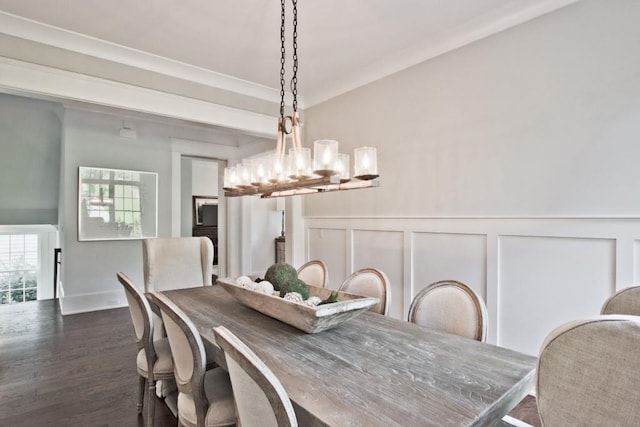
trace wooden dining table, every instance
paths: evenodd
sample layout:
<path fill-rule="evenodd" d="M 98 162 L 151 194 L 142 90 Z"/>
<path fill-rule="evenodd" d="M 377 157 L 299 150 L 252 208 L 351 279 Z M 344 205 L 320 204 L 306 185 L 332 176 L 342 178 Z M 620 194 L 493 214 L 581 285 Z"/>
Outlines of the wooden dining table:
<path fill-rule="evenodd" d="M 368 312 L 330 330 L 309 334 L 241 305 L 219 285 L 161 292 L 184 311 L 199 331 L 209 358 L 226 368 L 224 354 L 216 344 L 213 332 L 214 327 L 224 325 L 249 346 L 278 377 L 292 401 L 300 426 L 344 426 L 355 427 L 481 426 L 498 424 L 502 417 L 533 389 L 537 359 L 508 349 L 436 331 L 407 322 Z"/>

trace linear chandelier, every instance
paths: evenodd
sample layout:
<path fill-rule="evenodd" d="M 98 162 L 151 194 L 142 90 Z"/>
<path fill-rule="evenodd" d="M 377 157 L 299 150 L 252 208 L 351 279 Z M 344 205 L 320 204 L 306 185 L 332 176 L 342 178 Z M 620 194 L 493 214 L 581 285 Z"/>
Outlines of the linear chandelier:
<path fill-rule="evenodd" d="M 349 154 L 338 153 L 338 142 L 334 140 L 318 140 L 313 143 L 313 160 L 311 156 L 311 149 L 302 146 L 300 132 L 300 120 L 297 108 L 297 73 L 298 67 L 297 44 L 297 0 L 292 0 L 293 8 L 293 75 L 290 85 L 293 97 L 292 112 L 291 116 L 285 116 L 284 88 L 285 82 L 285 0 L 281 0 L 281 17 L 280 38 L 281 42 L 280 95 L 280 112 L 275 153 L 244 160 L 233 167 L 224 168 L 224 188 L 226 197 L 256 195 L 263 198 L 276 197 L 373 187 L 379 186 L 379 177 L 377 169 L 377 155 L 375 147 L 362 147 L 354 149 L 354 172 L 351 178 Z M 287 136 L 291 136 L 292 146 L 286 154 Z"/>

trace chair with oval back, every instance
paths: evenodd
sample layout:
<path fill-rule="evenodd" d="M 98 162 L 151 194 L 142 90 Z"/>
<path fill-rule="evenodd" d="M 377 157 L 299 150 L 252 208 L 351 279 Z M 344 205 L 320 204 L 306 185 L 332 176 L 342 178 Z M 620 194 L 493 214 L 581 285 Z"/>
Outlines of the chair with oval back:
<path fill-rule="evenodd" d="M 537 401 L 540 418 L 544 427 L 569 426 L 637 426 L 640 419 L 640 390 L 637 379 L 637 369 L 640 364 L 640 321 L 637 316 L 615 315 L 604 315 L 594 318 L 570 322 L 555 329 L 546 337 L 539 354 L 537 369 Z"/>
<path fill-rule="evenodd" d="M 409 310 L 408 321 L 414 323 L 441 331 L 485 342 L 487 327 L 487 311 L 484 302 L 470 287 L 461 282 L 453 280 L 445 280 L 431 284 L 417 294 L 411 304 Z"/>
<path fill-rule="evenodd" d="M 182 310 L 170 300 L 160 293 L 151 292 L 151 299 L 160 309 L 174 362 L 174 372 L 176 384 L 179 392 L 177 405 L 179 426 L 191 427 L 232 426 L 236 424 L 236 415 L 232 389 L 228 374 L 220 367 L 206 371 L 206 356 L 203 343 L 198 331 Z"/>
<path fill-rule="evenodd" d="M 328 279 L 327 266 L 323 261 L 319 260 L 311 260 L 302 265 L 297 271 L 299 279 L 303 280 L 306 284 L 318 287 L 324 288 Z"/>
<path fill-rule="evenodd" d="M 636 315 L 640 316 L 640 286 L 633 286 L 621 290 L 613 294 L 603 305 L 601 310 L 601 314 L 613 314 Z"/>
<path fill-rule="evenodd" d="M 390 283 L 385 273 L 378 269 L 374 268 L 365 268 L 357 271 L 352 274 L 344 280 L 339 289 L 341 291 L 366 296 L 380 298 L 380 303 L 373 306 L 368 310 L 377 313 L 387 315 L 391 301 Z"/>
<path fill-rule="evenodd" d="M 257 355 L 230 331 L 223 326 L 214 328 L 215 340 L 224 352 L 234 392 L 235 400 L 238 412 L 239 424 L 243 427 L 297 427 L 297 419 L 291 402 L 285 390 L 279 380 Z"/>
<path fill-rule="evenodd" d="M 152 313 L 150 305 L 143 293 L 139 290 L 125 274 L 118 272 L 117 278 L 124 288 L 134 326 L 136 341 L 139 350 L 136 359 L 137 370 L 139 375 L 138 414 L 142 412 L 145 388 L 145 383 L 148 383 L 147 404 L 147 426 L 153 426 L 154 422 L 155 404 L 156 399 L 155 392 L 156 380 L 173 380 L 173 365 L 168 340 L 164 338 L 153 341 L 153 330 Z"/>

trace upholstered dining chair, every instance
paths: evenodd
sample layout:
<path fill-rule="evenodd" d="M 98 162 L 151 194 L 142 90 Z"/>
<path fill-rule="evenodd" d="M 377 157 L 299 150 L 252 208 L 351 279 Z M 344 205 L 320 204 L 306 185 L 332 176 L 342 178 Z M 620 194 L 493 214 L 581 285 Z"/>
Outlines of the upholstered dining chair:
<path fill-rule="evenodd" d="M 327 266 L 323 261 L 319 260 L 312 260 L 307 262 L 297 269 L 298 277 L 299 279 L 303 280 L 306 284 L 318 287 L 324 288 L 328 279 Z"/>
<path fill-rule="evenodd" d="M 117 278 L 124 288 L 134 328 L 138 350 L 136 361 L 137 369 L 139 376 L 138 413 L 142 413 L 144 399 L 145 385 L 148 385 L 147 401 L 147 413 L 146 426 L 153 426 L 155 410 L 155 392 L 156 380 L 173 380 L 173 365 L 168 341 L 166 338 L 153 341 L 153 331 L 152 312 L 149 303 L 144 295 L 132 282 L 126 275 L 121 272 L 117 274 Z"/>
<path fill-rule="evenodd" d="M 170 290 L 212 285 L 213 243 L 206 237 L 178 237 L 174 238 L 155 238 L 143 239 L 143 255 L 145 292 Z"/>
<path fill-rule="evenodd" d="M 206 237 L 178 237 L 176 238 L 153 238 L 143 239 L 143 265 L 145 292 L 161 291 L 212 285 L 213 243 Z M 160 317 L 153 313 L 153 320 L 155 326 L 154 340 L 164 336 L 164 331 Z"/>
<path fill-rule="evenodd" d="M 636 316 L 614 315 L 606 315 L 595 318 L 575 321 L 559 326 L 549 334 L 542 345 L 537 366 L 537 395 L 538 411 L 544 427 L 569 426 L 638 426 L 640 418 L 640 390 L 637 379 L 637 370 L 640 363 L 640 321 Z"/>
<path fill-rule="evenodd" d="M 635 315 L 640 316 L 640 286 L 633 286 L 621 290 L 613 294 L 603 305 L 601 310 L 601 314 L 614 314 Z"/>
<path fill-rule="evenodd" d="M 345 279 L 338 290 L 340 291 L 372 297 L 380 298 L 380 303 L 373 306 L 368 310 L 377 313 L 387 315 L 391 301 L 390 283 L 385 273 L 378 269 L 374 268 L 365 268 L 355 272 Z"/>
<path fill-rule="evenodd" d="M 236 422 L 236 415 L 232 389 L 228 374 L 220 367 L 206 371 L 206 356 L 203 343 L 198 331 L 190 320 L 179 307 L 161 293 L 151 292 L 151 299 L 160 309 L 174 363 L 174 375 L 178 390 L 177 408 L 178 412 L 178 425 L 185 427 L 233 426 Z"/>
<path fill-rule="evenodd" d="M 409 308 L 408 321 L 414 323 L 441 331 L 485 342 L 488 319 L 486 307 L 482 299 L 468 286 L 462 282 L 451 280 L 445 280 L 431 284 L 419 292 L 414 298 Z"/>
<path fill-rule="evenodd" d="M 214 328 L 215 340 L 224 352 L 233 388 L 240 426 L 245 427 L 297 427 L 297 419 L 291 402 L 284 388 L 278 379 L 256 354 L 231 332 L 223 326 Z"/>

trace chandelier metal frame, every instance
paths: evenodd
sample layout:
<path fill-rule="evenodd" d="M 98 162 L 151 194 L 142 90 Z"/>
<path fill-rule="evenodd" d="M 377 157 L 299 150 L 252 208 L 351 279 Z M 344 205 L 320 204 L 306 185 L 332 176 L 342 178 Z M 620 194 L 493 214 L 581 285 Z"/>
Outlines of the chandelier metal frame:
<path fill-rule="evenodd" d="M 353 180 L 349 175 L 349 155 L 340 154 L 342 160 L 336 159 L 338 141 L 324 140 L 314 142 L 315 165 L 303 171 L 296 153 L 306 150 L 301 143 L 300 117 L 298 111 L 297 89 L 298 55 L 298 35 L 297 0 L 292 0 L 293 9 L 292 54 L 293 63 L 290 87 L 293 98 L 291 115 L 285 116 L 285 73 L 286 51 L 285 42 L 286 0 L 281 0 L 280 52 L 280 104 L 275 154 L 269 162 L 269 173 L 265 172 L 265 163 L 249 166 L 249 161 L 245 161 L 236 167 L 225 168 L 224 197 L 234 197 L 250 195 L 257 195 L 263 198 L 277 197 L 373 187 L 379 186 L 376 152 L 375 148 L 363 147 L 355 150 L 355 175 Z M 292 145 L 289 156 L 286 156 L 287 135 L 291 137 Z M 317 159 L 323 153 L 327 163 L 321 165 Z M 326 148 L 330 145 L 336 147 Z"/>

